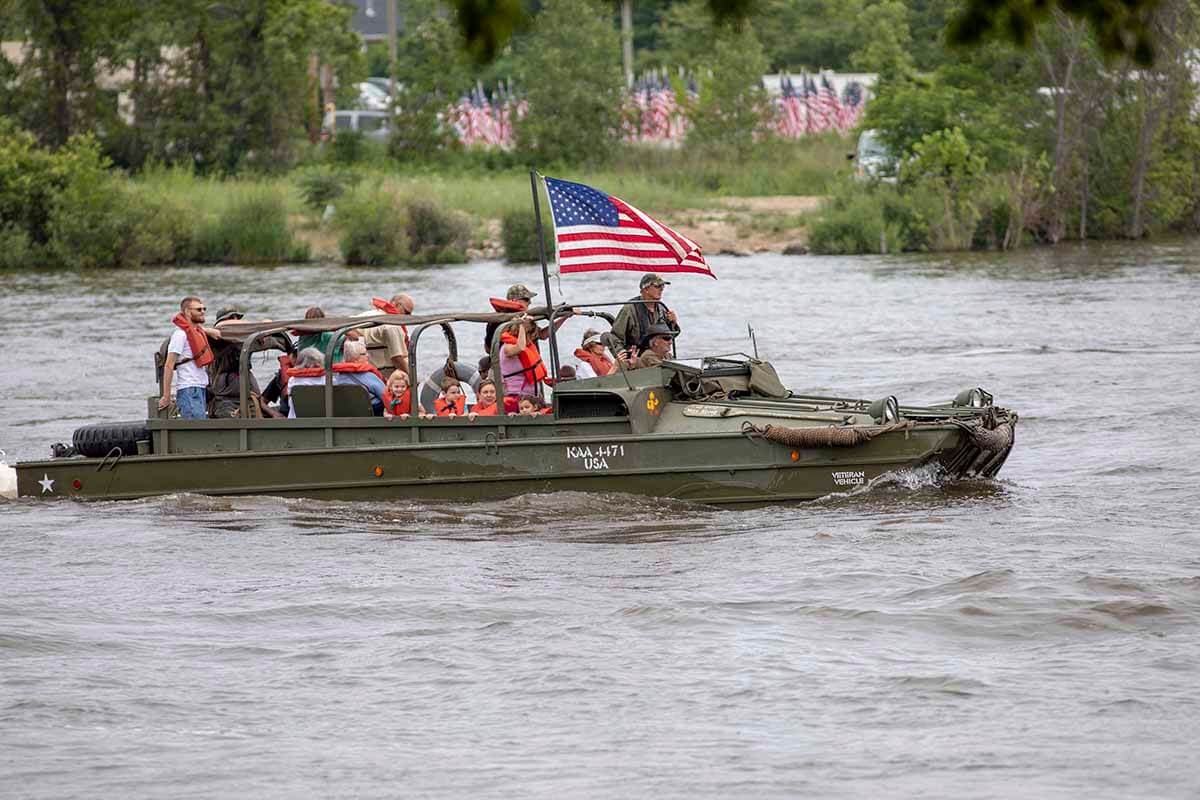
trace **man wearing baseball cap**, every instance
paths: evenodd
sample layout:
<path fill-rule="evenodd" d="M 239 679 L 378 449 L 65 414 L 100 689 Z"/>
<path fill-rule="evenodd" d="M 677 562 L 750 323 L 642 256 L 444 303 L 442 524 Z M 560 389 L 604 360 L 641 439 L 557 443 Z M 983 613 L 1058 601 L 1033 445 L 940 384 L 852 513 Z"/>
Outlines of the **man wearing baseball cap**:
<path fill-rule="evenodd" d="M 612 335 L 619 340 L 622 350 L 637 346 L 653 325 L 665 325 L 677 335 L 680 330 L 675 313 L 662 302 L 663 288 L 670 284 L 655 273 L 643 274 L 639 284 L 641 294 L 622 307 L 611 328 Z"/>
<path fill-rule="evenodd" d="M 494 298 L 492 299 L 493 308 L 498 311 L 524 311 L 528 309 L 532 300 L 537 294 L 533 292 L 524 284 L 517 283 L 507 289 L 505 302 L 501 302 Z M 485 327 L 484 346 L 484 352 L 490 353 L 491 344 L 496 330 L 500 323 L 490 323 Z M 549 338 L 549 326 L 539 327 L 538 338 L 544 340 Z M 555 323 L 555 331 L 568 320 L 569 316 L 559 316 Z"/>

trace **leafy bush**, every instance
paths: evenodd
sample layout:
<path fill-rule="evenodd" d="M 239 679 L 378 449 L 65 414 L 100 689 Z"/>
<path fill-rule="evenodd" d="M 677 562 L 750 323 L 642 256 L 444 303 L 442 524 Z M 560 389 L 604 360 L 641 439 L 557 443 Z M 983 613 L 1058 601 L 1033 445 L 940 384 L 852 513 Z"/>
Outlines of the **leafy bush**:
<path fill-rule="evenodd" d="M 460 263 L 466 261 L 466 250 L 470 233 L 470 225 L 461 213 L 444 209 L 432 201 L 419 199 L 410 201 L 407 205 L 407 229 L 410 260 L 415 263 Z"/>
<path fill-rule="evenodd" d="M 339 203 L 335 220 L 343 231 L 339 245 L 346 264 L 378 266 L 398 264 L 407 260 L 409 256 L 407 210 L 395 195 L 375 187 L 370 189 L 360 189 L 348 195 Z"/>
<path fill-rule="evenodd" d="M 361 179 L 361 175 L 353 172 L 324 169 L 314 169 L 301 174 L 297 182 L 301 196 L 306 206 L 319 213 L 348 190 L 354 187 Z"/>
<path fill-rule="evenodd" d="M 536 236 L 536 223 L 531 210 L 520 210 L 507 213 L 502 217 L 501 235 L 506 261 L 510 263 L 527 263 L 540 261 Z M 542 227 L 542 236 L 548 259 L 553 256 L 554 250 L 553 228 L 545 218 Z"/>
<path fill-rule="evenodd" d="M 38 250 L 30 240 L 29 236 L 23 228 L 13 223 L 5 223 L 0 226 L 0 270 L 19 269 L 35 266 L 41 255 Z"/>
<path fill-rule="evenodd" d="M 367 143 L 362 133 L 352 130 L 344 130 L 337 133 L 336 137 L 332 140 L 331 159 L 333 163 L 343 165 L 353 165 L 365 160 L 367 153 Z"/>
<path fill-rule="evenodd" d="M 250 190 L 223 209 L 216 218 L 201 226 L 196 235 L 194 255 L 197 261 L 213 263 L 261 264 L 281 263 L 307 259 L 307 248 L 297 243 L 288 224 L 286 207 L 281 193 L 269 190 Z"/>

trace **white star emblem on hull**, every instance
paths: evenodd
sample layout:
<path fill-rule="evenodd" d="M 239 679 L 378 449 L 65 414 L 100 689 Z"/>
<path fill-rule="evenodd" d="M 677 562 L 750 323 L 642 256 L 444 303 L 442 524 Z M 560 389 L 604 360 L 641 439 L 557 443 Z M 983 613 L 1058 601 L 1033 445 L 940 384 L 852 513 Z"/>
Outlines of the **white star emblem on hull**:
<path fill-rule="evenodd" d="M 48 474 L 44 474 L 44 478 L 38 481 L 42 488 L 42 494 L 49 493 L 54 493 L 53 484 L 54 486 L 55 481 L 49 478 Z"/>

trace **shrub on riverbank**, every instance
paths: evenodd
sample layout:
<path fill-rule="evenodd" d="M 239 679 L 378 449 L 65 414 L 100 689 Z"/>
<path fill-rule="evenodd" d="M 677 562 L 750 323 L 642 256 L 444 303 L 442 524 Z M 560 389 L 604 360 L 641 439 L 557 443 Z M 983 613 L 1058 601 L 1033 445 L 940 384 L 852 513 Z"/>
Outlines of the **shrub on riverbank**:
<path fill-rule="evenodd" d="M 537 242 L 536 223 L 531 209 L 507 212 L 502 219 L 501 235 L 505 258 L 508 263 L 529 263 L 538 262 L 540 256 Z M 552 227 L 547 219 L 543 219 L 542 235 L 547 259 L 553 258 L 555 244 Z"/>
<path fill-rule="evenodd" d="M 199 226 L 195 239 L 194 260 L 208 263 L 232 263 L 248 265 L 307 261 L 310 255 L 306 243 L 296 239 L 289 225 L 286 203 L 281 193 L 268 188 L 261 188 L 242 192 L 214 218 L 206 221 Z"/>
<path fill-rule="evenodd" d="M 408 202 L 406 207 L 409 261 L 416 264 L 461 263 L 466 261 L 466 251 L 470 235 L 470 225 L 461 213 L 445 209 L 436 203 L 426 199 L 416 199 Z"/>
<path fill-rule="evenodd" d="M 383 266 L 403 263 L 409 256 L 406 209 L 394 193 L 375 187 L 361 188 L 344 196 L 338 204 L 335 222 L 343 232 L 339 243 L 344 263 L 351 265 Z"/>

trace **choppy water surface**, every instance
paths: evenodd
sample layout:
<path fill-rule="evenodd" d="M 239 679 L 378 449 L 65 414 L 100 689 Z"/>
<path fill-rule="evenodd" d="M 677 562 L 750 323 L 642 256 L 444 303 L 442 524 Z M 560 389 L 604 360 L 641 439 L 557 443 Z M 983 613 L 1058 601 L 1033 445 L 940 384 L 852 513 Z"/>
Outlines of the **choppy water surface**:
<path fill-rule="evenodd" d="M 118 504 L 0 502 L 0 794 L 11 796 L 456 796 L 1195 797 L 1200 790 L 1200 465 L 1195 425 L 1200 391 L 1200 253 L 1192 241 L 1176 245 L 1071 249 L 962 257 L 714 259 L 720 282 L 680 276 L 666 294 L 684 324 L 681 353 L 745 351 L 747 320 L 790 387 L 937 402 L 979 384 L 1022 415 L 1017 447 L 997 482 L 942 486 L 920 474 L 901 475 L 861 496 L 738 512 L 618 496 L 548 495 L 486 505 L 352 504 L 182 496 Z M 539 282 L 534 269 L 479 264 L 420 271 L 319 268 L 189 270 L 0 276 L 0 445 L 12 460 L 41 456 L 85 421 L 138 418 L 153 387 L 152 356 L 183 293 L 203 293 L 211 313 L 230 300 L 263 317 L 284 318 L 315 302 L 331 313 L 365 310 L 371 296 L 409 289 L 421 309 L 479 308 L 512 281 Z M 590 275 L 563 281 L 567 298 L 626 299 L 633 276 Z M 573 345 L 584 327 L 572 320 L 564 335 Z M 459 337 L 473 353 L 479 334 L 464 329 Z"/>

